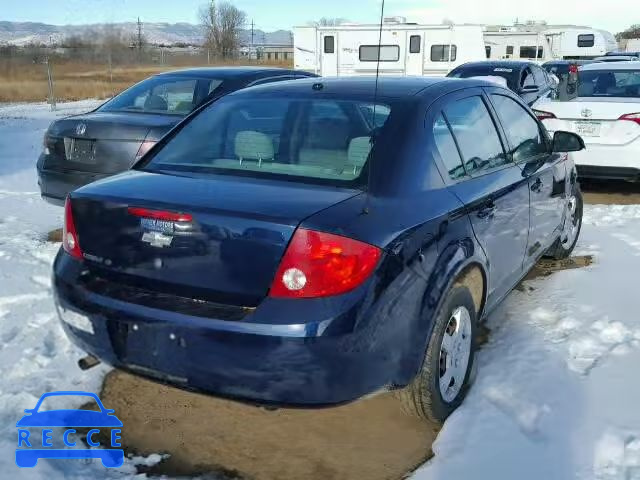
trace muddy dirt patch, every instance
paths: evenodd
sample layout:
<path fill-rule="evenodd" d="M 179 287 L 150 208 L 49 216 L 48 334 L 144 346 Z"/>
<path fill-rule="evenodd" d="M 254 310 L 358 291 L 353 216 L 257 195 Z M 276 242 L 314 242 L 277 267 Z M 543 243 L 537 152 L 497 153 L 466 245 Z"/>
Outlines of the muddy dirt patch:
<path fill-rule="evenodd" d="M 271 411 L 249 405 L 184 391 L 114 370 L 106 378 L 101 398 L 105 405 L 114 409 L 124 425 L 122 430 L 123 444 L 128 451 L 136 454 L 169 453 L 171 457 L 153 469 L 150 473 L 178 475 L 210 472 L 221 473 L 227 477 L 260 480 L 399 479 L 425 461 L 431 454 L 431 446 L 436 434 L 435 425 L 401 414 L 399 402 L 390 394 L 384 394 L 343 406 L 318 410 L 286 409 Z"/>

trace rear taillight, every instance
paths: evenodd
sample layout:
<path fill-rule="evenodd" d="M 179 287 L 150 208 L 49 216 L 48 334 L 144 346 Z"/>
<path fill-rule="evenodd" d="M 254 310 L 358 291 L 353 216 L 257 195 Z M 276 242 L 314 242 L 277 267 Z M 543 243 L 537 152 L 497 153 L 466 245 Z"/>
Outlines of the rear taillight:
<path fill-rule="evenodd" d="M 78 237 L 73 218 L 71 202 L 70 198 L 67 196 L 65 203 L 65 211 L 62 244 L 65 251 L 74 258 L 80 259 L 84 258 L 80 247 Z"/>
<path fill-rule="evenodd" d="M 578 65 L 576 64 L 571 64 L 570 66 L 569 64 L 569 69 L 568 69 L 570 74 L 577 74 L 578 72 Z"/>
<path fill-rule="evenodd" d="M 540 121 L 550 119 L 556 119 L 556 117 L 553 113 L 539 110 L 533 109 L 533 111 L 536 116 Z"/>
<path fill-rule="evenodd" d="M 157 142 L 153 141 L 144 141 L 139 148 L 139 149 L 136 155 L 136 161 L 142 158 Z"/>
<path fill-rule="evenodd" d="M 270 297 L 291 298 L 315 298 L 341 294 L 353 290 L 364 282 L 373 272 L 381 256 L 381 250 L 372 245 L 345 237 L 332 234 L 299 228 L 295 233 L 281 261 L 269 293 Z"/>
<path fill-rule="evenodd" d="M 618 119 L 621 120 L 631 121 L 640 125 L 640 112 L 638 113 L 632 113 L 623 115 Z"/>

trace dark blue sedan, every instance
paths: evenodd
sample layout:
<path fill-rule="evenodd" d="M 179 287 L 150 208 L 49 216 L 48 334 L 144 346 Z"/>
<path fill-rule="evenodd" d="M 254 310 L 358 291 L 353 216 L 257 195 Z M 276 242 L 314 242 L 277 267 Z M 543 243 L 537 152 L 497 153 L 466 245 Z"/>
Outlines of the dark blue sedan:
<path fill-rule="evenodd" d="M 440 422 L 462 402 L 474 359 L 477 327 L 542 256 L 567 257 L 576 243 L 581 226 L 582 200 L 574 166 L 566 152 L 584 148 L 580 136 L 556 131 L 553 140 L 522 100 L 506 88 L 478 80 L 411 78 L 381 78 L 376 92 L 374 78 L 300 80 L 238 91 L 209 106 L 180 125 L 130 171 L 74 191 L 67 200 L 63 244 L 54 264 L 54 290 L 66 333 L 84 350 L 117 367 L 184 387 L 263 404 L 313 406 L 344 403 L 375 392 L 395 389 L 411 412 Z"/>

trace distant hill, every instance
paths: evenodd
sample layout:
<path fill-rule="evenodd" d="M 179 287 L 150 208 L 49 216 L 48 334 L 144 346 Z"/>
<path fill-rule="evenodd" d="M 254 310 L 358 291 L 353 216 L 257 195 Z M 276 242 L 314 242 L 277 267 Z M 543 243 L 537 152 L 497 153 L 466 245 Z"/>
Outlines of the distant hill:
<path fill-rule="evenodd" d="M 104 29 L 108 24 L 75 25 L 65 25 L 61 26 L 31 22 L 16 22 L 0 21 L 0 44 L 7 44 L 16 45 L 61 43 L 67 38 L 74 35 L 80 35 Z M 202 44 L 203 38 L 201 26 L 187 23 L 143 23 L 143 34 L 149 43 L 171 45 L 179 43 L 194 44 Z M 292 35 L 290 31 L 282 30 L 271 32 L 265 32 L 261 30 L 254 30 L 254 44 L 292 44 Z M 133 37 L 137 31 L 137 24 L 132 22 L 109 24 L 108 26 L 122 31 L 125 36 Z M 242 42 L 248 44 L 251 40 L 251 30 L 244 30 L 241 34 Z"/>

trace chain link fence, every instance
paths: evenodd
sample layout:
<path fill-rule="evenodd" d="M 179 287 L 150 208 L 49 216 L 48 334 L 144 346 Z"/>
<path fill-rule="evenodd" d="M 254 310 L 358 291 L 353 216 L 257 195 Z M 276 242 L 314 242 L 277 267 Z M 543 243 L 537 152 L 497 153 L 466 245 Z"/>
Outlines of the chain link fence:
<path fill-rule="evenodd" d="M 79 100 L 89 98 L 108 98 L 120 92 L 129 86 L 153 74 L 174 69 L 193 67 L 233 65 L 270 65 L 290 68 L 292 64 L 292 54 L 278 54 L 244 56 L 240 54 L 233 58 L 220 58 L 204 47 L 145 47 L 141 49 L 117 45 L 66 47 L 30 47 L 0 46 L 0 102 L 19 102 L 48 101 L 54 109 L 57 101 Z"/>

